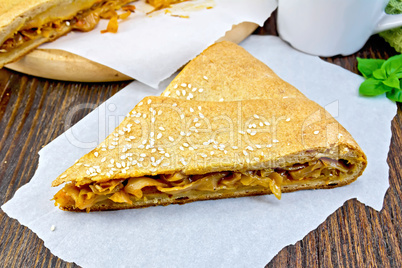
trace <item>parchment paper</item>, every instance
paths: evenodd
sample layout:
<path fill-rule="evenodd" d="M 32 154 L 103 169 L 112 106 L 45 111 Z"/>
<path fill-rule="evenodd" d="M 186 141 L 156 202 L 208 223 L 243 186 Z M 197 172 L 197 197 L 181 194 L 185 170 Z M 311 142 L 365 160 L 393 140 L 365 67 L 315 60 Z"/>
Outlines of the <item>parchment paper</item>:
<path fill-rule="evenodd" d="M 182 205 L 107 212 L 75 213 L 61 211 L 49 201 L 57 190 L 50 187 L 51 181 L 72 164 L 75 160 L 93 148 L 106 129 L 113 130 L 118 118 L 127 114 L 144 96 L 161 93 L 135 81 L 116 94 L 70 129 L 41 150 L 38 169 L 29 183 L 19 189 L 11 200 L 1 207 L 7 214 L 29 228 L 41 238 L 53 254 L 65 260 L 87 267 L 263 267 L 284 246 L 297 242 L 322 222 L 348 199 L 355 198 L 376 209 L 381 209 L 385 192 L 388 187 L 388 166 L 386 161 L 391 135 L 390 124 L 397 106 L 384 97 L 366 98 L 358 96 L 358 86 L 364 79 L 340 67 L 325 62 L 316 57 L 301 53 L 291 48 L 277 37 L 267 36 L 251 36 L 241 44 L 255 56 L 267 64 L 284 79 L 297 87 L 309 97 L 328 109 L 351 133 L 368 156 L 369 165 L 363 175 L 355 182 L 348 186 L 329 190 L 311 190 L 284 194 L 279 202 L 273 195 L 198 202 Z M 87 145 L 92 148 L 78 148 Z M 52 224 L 57 228 L 51 231 Z"/>
<path fill-rule="evenodd" d="M 108 20 L 102 20 L 93 31 L 84 33 L 80 32 L 73 32 L 53 42 L 42 45 L 40 48 L 50 48 L 68 51 L 112 68 L 152 87 L 157 88 L 159 83 L 170 76 L 185 64 L 221 37 L 235 25 L 246 21 L 256 23 L 262 26 L 265 20 L 270 17 L 271 13 L 277 6 L 277 0 L 253 0 L 252 2 L 244 0 L 198 0 L 174 5 L 169 9 L 172 13 L 165 14 L 165 9 L 148 15 L 145 14 L 153 9 L 150 5 L 145 4 L 144 0 L 132 3 L 137 6 L 136 12 L 120 23 L 117 34 L 109 33 L 103 34 L 99 32 L 107 27 Z M 174 17 L 170 14 L 190 16 L 187 18 Z M 209 5 L 214 8 L 206 9 Z"/>

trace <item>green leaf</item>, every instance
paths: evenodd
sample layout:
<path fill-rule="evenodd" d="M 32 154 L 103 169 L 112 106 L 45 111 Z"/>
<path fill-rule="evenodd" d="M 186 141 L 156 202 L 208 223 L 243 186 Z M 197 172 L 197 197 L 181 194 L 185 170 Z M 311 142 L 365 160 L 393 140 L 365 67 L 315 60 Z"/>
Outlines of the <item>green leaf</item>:
<path fill-rule="evenodd" d="M 382 80 L 378 80 L 373 78 L 369 78 L 362 83 L 359 88 L 359 93 L 363 95 L 372 96 L 374 96 L 379 95 L 392 90 L 392 88 L 387 86 L 382 83 Z"/>
<path fill-rule="evenodd" d="M 394 74 L 393 74 L 389 76 L 386 80 L 382 81 L 383 84 L 392 88 L 395 88 L 400 89 L 400 83 L 398 77 Z"/>
<path fill-rule="evenodd" d="M 358 69 L 366 79 L 372 77 L 373 70 L 374 71 L 381 68 L 381 67 L 385 61 L 386 60 L 380 59 L 365 59 L 357 57 L 358 63 Z"/>
<path fill-rule="evenodd" d="M 385 71 L 386 70 L 380 69 L 376 69 L 378 70 L 373 71 L 373 77 L 377 79 L 383 80 L 387 79 L 387 75 Z"/>
<path fill-rule="evenodd" d="M 399 78 L 402 78 L 402 54 L 401 54 L 389 58 L 381 67 L 381 69 L 382 69 L 386 72 L 387 76 L 394 74 Z"/>
<path fill-rule="evenodd" d="M 394 88 L 392 90 L 386 93 L 387 98 L 388 98 L 394 101 L 398 102 L 402 102 L 402 90 Z"/>

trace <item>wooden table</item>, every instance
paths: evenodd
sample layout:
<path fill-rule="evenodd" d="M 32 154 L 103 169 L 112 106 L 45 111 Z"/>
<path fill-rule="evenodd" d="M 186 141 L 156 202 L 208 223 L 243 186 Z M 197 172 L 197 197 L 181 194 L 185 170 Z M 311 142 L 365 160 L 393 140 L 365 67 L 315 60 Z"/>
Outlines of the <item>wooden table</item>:
<path fill-rule="evenodd" d="M 21 74 L 1 68 L 0 78 L 0 205 L 12 198 L 17 189 L 28 182 L 34 174 L 38 163 L 38 151 L 47 144 L 65 131 L 65 116 L 72 107 L 78 104 L 85 104 L 89 108 L 80 110 L 73 119 L 73 124 L 91 111 L 91 104 L 98 105 L 126 86 L 128 82 L 97 84 L 62 82 L 42 79 Z M 384 208 L 378 212 L 353 199 L 348 201 L 328 217 L 319 227 L 308 234 L 300 241 L 283 249 L 271 260 L 267 259 L 267 267 L 402 267 L 402 153 L 402 106 L 398 104 L 398 113 L 392 122 L 392 137 L 388 161 L 390 168 L 389 187 L 384 200 Z M 0 211 L 0 267 L 76 267 L 75 263 L 67 263 L 51 254 L 40 239 L 31 231 Z M 325 60 L 357 73 L 356 57 L 385 59 L 397 53 L 381 38 L 374 35 L 359 52 L 351 56 L 326 58 Z M 265 23 L 264 27 L 257 30 L 255 34 L 269 34 L 276 35 L 275 15 Z M 377 178 L 383 180 L 388 178 Z"/>

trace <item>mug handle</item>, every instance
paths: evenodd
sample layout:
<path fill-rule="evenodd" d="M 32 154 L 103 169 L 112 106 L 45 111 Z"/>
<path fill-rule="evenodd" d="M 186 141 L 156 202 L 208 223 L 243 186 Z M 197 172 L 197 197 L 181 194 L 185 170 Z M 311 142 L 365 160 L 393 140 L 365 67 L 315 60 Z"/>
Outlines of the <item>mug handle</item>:
<path fill-rule="evenodd" d="M 402 26 L 402 14 L 398 14 L 394 15 L 386 14 L 385 11 L 384 11 L 382 16 L 375 29 L 374 30 L 373 34 L 374 34 L 387 30 Z"/>

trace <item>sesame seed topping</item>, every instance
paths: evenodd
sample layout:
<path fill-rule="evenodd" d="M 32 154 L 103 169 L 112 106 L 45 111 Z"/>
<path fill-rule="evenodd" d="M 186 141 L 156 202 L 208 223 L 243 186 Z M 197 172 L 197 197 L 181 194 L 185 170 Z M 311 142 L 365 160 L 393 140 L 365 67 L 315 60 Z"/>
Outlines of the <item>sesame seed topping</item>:
<path fill-rule="evenodd" d="M 140 106 L 144 105 L 143 104 L 143 102 L 141 102 L 137 105 Z"/>
<path fill-rule="evenodd" d="M 202 93 L 204 89 L 202 88 L 201 87 L 198 91 L 201 93 Z"/>
<path fill-rule="evenodd" d="M 56 227 L 55 225 L 51 225 L 51 226 L 50 230 L 53 231 L 57 228 Z"/>
<path fill-rule="evenodd" d="M 197 88 L 193 88 L 192 91 L 193 92 L 197 91 Z"/>
<path fill-rule="evenodd" d="M 270 126 L 270 123 L 266 121 L 266 122 L 263 123 L 268 126 L 269 124 Z"/>
<path fill-rule="evenodd" d="M 250 146 L 248 146 L 245 148 L 251 151 L 253 151 L 253 148 Z"/>
<path fill-rule="evenodd" d="M 150 104 L 151 104 L 152 100 L 150 99 L 148 99 L 147 103 Z"/>
<path fill-rule="evenodd" d="M 176 95 L 179 96 L 180 96 L 180 91 L 178 90 L 176 90 Z"/>
<path fill-rule="evenodd" d="M 236 146 L 232 146 L 232 149 L 236 149 L 235 150 L 239 148 Z"/>
<path fill-rule="evenodd" d="M 269 144 L 265 146 L 268 148 L 272 147 L 272 144 Z"/>
<path fill-rule="evenodd" d="M 105 157 L 101 159 L 101 162 L 105 162 L 106 161 L 106 157 Z"/>
<path fill-rule="evenodd" d="M 246 157 L 248 154 L 246 150 L 243 150 L 243 153 Z"/>
<path fill-rule="evenodd" d="M 190 108 L 190 112 L 194 112 L 194 109 L 192 108 Z"/>
<path fill-rule="evenodd" d="M 259 119 L 259 116 L 256 114 L 252 115 L 255 117 L 253 118 Z"/>
<path fill-rule="evenodd" d="M 162 114 L 162 110 L 159 110 L 158 113 L 158 115 L 161 115 Z"/>
<path fill-rule="evenodd" d="M 173 103 L 172 106 L 175 107 L 177 106 L 177 103 Z"/>
<path fill-rule="evenodd" d="M 173 142 L 174 140 L 174 138 L 170 136 L 169 135 L 169 140 Z"/>
<path fill-rule="evenodd" d="M 189 93 L 188 98 L 190 99 L 194 97 L 195 96 L 191 93 Z"/>
<path fill-rule="evenodd" d="M 121 168 L 123 166 L 118 162 L 116 162 L 116 164 L 117 168 Z"/>
<path fill-rule="evenodd" d="M 164 96 L 169 96 L 170 95 L 170 91 L 166 91 L 165 93 L 164 91 Z"/>
<path fill-rule="evenodd" d="M 182 83 L 181 85 L 182 87 L 186 87 L 188 85 L 186 83 Z"/>
<path fill-rule="evenodd" d="M 181 114 L 180 117 L 182 119 L 184 119 L 185 115 L 184 117 L 184 114 Z"/>
<path fill-rule="evenodd" d="M 210 155 L 214 155 L 214 151 L 212 151 L 211 150 Z"/>
<path fill-rule="evenodd" d="M 59 177 L 62 179 L 68 177 L 66 176 L 68 175 L 64 174 Z"/>
<path fill-rule="evenodd" d="M 99 153 L 98 152 L 94 152 L 94 156 L 97 157 L 99 156 Z"/>
<path fill-rule="evenodd" d="M 319 134 L 319 131 L 317 130 L 313 132 L 315 133 L 313 134 Z"/>
<path fill-rule="evenodd" d="M 146 154 L 144 153 L 142 153 L 141 152 L 140 157 L 146 157 Z"/>
<path fill-rule="evenodd" d="M 289 118 L 287 118 L 286 121 L 288 122 L 292 119 Z"/>
<path fill-rule="evenodd" d="M 183 136 L 187 135 L 184 133 L 186 132 L 181 131 L 180 130 L 180 135 Z"/>
<path fill-rule="evenodd" d="M 187 143 L 183 143 L 184 148 L 185 147 L 189 147 L 189 144 Z"/>
<path fill-rule="evenodd" d="M 200 127 L 201 125 L 201 123 L 197 123 L 196 122 L 195 127 Z"/>
<path fill-rule="evenodd" d="M 207 80 L 208 80 L 208 77 L 207 76 L 203 76 L 204 79 Z"/>
<path fill-rule="evenodd" d="M 150 132 L 150 136 L 151 138 L 154 137 L 154 132 Z"/>
<path fill-rule="evenodd" d="M 249 134 L 253 136 L 256 135 L 257 132 L 255 131 L 253 131 Z"/>
<path fill-rule="evenodd" d="M 182 95 L 185 96 L 186 94 L 186 92 L 183 88 L 182 93 Z"/>
<path fill-rule="evenodd" d="M 183 151 L 184 151 L 184 148 L 181 146 L 178 148 Z"/>
<path fill-rule="evenodd" d="M 178 86 L 178 84 L 175 84 L 174 86 L 175 90 Z"/>
<path fill-rule="evenodd" d="M 223 102 L 224 100 L 225 99 L 221 98 L 220 97 L 219 102 Z"/>
<path fill-rule="evenodd" d="M 276 139 L 273 140 L 274 143 L 278 143 L 279 141 Z"/>
<path fill-rule="evenodd" d="M 164 131 L 166 129 L 162 126 L 161 126 L 158 128 L 162 131 Z"/>
<path fill-rule="evenodd" d="M 256 146 L 255 144 L 256 148 L 261 148 L 261 145 L 256 144 Z"/>
<path fill-rule="evenodd" d="M 166 158 L 167 157 L 170 157 L 169 153 L 165 153 Z"/>
<path fill-rule="evenodd" d="M 160 139 L 162 137 L 162 133 L 158 133 L 157 138 L 158 139 Z"/>
<path fill-rule="evenodd" d="M 202 107 L 201 109 L 201 106 L 198 106 L 198 110 L 201 111 Z"/>

